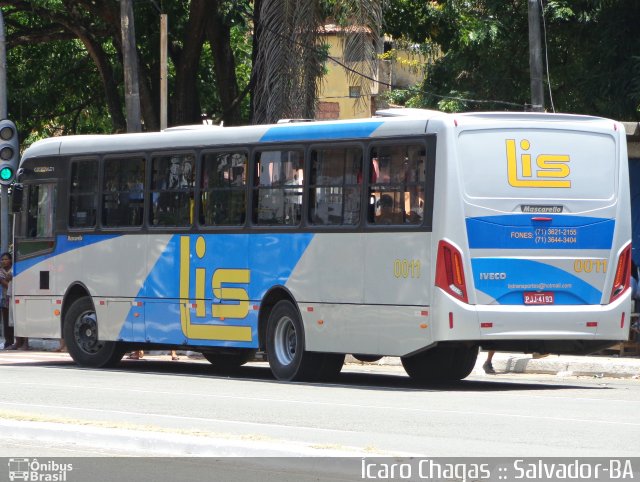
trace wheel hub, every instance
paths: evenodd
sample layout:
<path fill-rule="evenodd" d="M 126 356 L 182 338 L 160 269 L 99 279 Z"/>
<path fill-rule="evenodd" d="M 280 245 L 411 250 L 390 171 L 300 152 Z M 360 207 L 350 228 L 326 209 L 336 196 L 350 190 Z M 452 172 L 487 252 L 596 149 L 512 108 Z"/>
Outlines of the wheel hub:
<path fill-rule="evenodd" d="M 94 353 L 98 351 L 100 347 L 98 340 L 97 321 L 96 316 L 94 312 L 86 312 L 79 316 L 74 327 L 74 338 L 80 348 L 87 353 Z"/>
<path fill-rule="evenodd" d="M 288 317 L 284 317 L 279 320 L 277 325 L 274 339 L 276 356 L 279 362 L 284 365 L 289 365 L 295 357 L 297 345 L 297 339 L 295 326 L 292 320 Z"/>

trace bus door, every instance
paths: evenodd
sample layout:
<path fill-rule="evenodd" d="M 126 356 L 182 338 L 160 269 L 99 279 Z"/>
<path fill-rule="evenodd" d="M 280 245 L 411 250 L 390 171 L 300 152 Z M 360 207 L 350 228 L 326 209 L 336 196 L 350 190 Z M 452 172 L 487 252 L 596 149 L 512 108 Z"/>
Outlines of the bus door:
<path fill-rule="evenodd" d="M 56 270 L 56 258 L 51 255 L 56 247 L 54 232 L 57 197 L 57 184 L 50 181 L 25 184 L 23 194 L 25 201 L 15 227 L 15 260 L 13 291 L 14 297 L 19 299 L 15 314 L 15 320 L 27 319 L 34 332 L 43 337 L 60 337 L 60 323 L 58 318 L 53 316 L 56 291 L 54 274 Z M 16 324 L 18 335 L 22 335 L 19 322 Z"/>

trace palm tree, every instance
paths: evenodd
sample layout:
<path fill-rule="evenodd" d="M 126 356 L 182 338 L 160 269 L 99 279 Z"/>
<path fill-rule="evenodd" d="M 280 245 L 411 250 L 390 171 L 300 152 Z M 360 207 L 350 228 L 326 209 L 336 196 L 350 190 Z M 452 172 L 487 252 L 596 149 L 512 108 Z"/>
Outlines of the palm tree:
<path fill-rule="evenodd" d="M 313 118 L 320 79 L 323 72 L 323 62 L 327 59 L 321 44 L 322 27 L 331 8 L 341 24 L 356 28 L 344 28 L 345 36 L 343 41 L 344 63 L 353 70 L 349 71 L 350 85 L 360 85 L 362 92 L 367 93 L 371 78 L 375 77 L 377 61 L 377 48 L 381 30 L 382 0 L 346 0 L 338 2 L 326 0 L 254 0 L 254 41 L 252 115 L 252 123 L 257 124 L 274 122 L 282 118 Z"/>

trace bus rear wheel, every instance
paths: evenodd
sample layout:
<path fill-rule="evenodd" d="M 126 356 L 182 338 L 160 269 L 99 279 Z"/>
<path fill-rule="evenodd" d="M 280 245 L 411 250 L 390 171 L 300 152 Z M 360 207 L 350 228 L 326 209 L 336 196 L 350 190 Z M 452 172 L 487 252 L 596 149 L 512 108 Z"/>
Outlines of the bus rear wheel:
<path fill-rule="evenodd" d="M 289 300 L 282 300 L 275 305 L 268 319 L 266 344 L 268 360 L 272 372 L 278 380 L 289 381 L 297 381 L 314 379 L 318 376 L 323 360 L 321 354 L 305 351 L 305 339 L 303 325 L 298 310 Z"/>
<path fill-rule="evenodd" d="M 384 358 L 380 355 L 376 355 L 356 354 L 351 355 L 357 360 L 362 362 L 371 363 L 376 362 Z"/>
<path fill-rule="evenodd" d="M 333 353 L 323 353 L 318 355 L 322 358 L 320 358 L 320 364 L 315 377 L 320 381 L 330 381 L 336 378 L 339 374 L 344 364 L 345 354 Z"/>
<path fill-rule="evenodd" d="M 81 366 L 98 368 L 116 365 L 122 358 L 125 352 L 117 342 L 99 340 L 98 321 L 92 301 L 90 297 L 86 296 L 75 301 L 64 316 L 63 335 L 68 352 L 77 364 Z"/>
<path fill-rule="evenodd" d="M 232 371 L 240 367 L 245 364 L 253 358 L 255 354 L 255 350 L 238 349 L 237 352 L 220 353 L 206 352 L 202 353 L 203 357 L 212 364 L 215 369 L 223 371 Z"/>
<path fill-rule="evenodd" d="M 453 346 L 440 345 L 433 348 L 411 356 L 401 358 L 402 365 L 407 373 L 411 378 L 421 382 L 457 381 L 467 377 L 474 368 L 479 349 L 478 345 L 468 346 L 461 345 Z"/>

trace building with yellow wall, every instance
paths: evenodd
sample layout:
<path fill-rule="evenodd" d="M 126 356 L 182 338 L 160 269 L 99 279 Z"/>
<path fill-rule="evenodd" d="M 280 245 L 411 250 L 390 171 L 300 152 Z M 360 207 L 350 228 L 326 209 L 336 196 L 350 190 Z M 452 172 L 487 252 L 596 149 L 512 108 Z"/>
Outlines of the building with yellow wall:
<path fill-rule="evenodd" d="M 320 81 L 318 101 L 316 109 L 316 119 L 321 120 L 360 118 L 370 117 L 377 109 L 387 107 L 379 102 L 379 95 L 391 86 L 395 88 L 406 88 L 422 81 L 424 60 L 419 52 L 408 49 L 394 49 L 386 55 L 380 54 L 373 81 L 365 79 L 362 86 L 355 83 L 351 85 L 347 71 L 340 63 L 344 63 L 342 48 L 341 27 L 334 25 L 325 25 L 323 42 L 328 45 L 329 58 L 325 65 L 326 72 Z M 385 39 L 384 45 L 388 46 L 392 44 L 392 39 Z M 364 71 L 356 65 L 354 69 L 360 71 Z"/>

